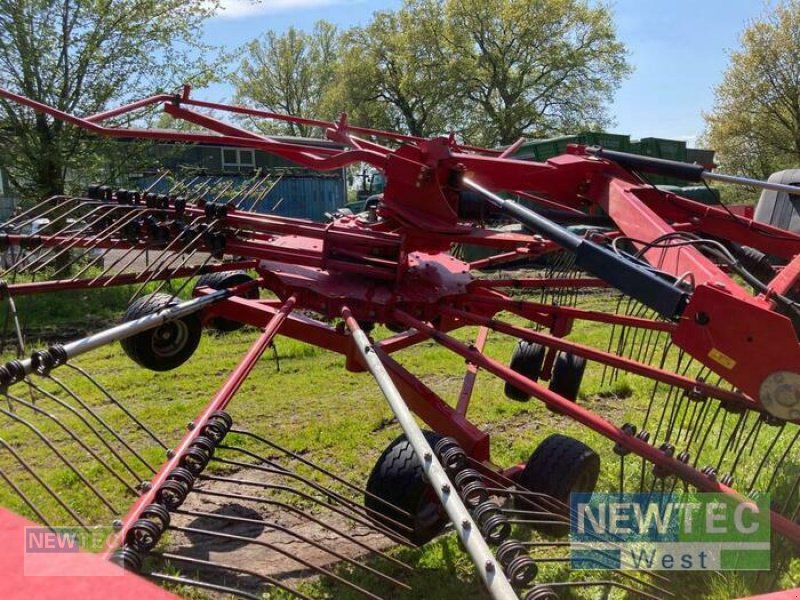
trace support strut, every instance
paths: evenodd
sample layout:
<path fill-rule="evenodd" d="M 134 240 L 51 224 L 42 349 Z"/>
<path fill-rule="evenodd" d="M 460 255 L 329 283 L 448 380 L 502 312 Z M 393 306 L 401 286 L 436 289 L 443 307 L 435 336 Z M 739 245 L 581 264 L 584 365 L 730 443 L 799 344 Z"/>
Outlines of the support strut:
<path fill-rule="evenodd" d="M 451 521 L 460 539 L 473 561 L 480 576 L 491 596 L 497 600 L 516 599 L 517 597 L 502 569 L 496 561 L 477 525 L 466 508 L 456 490 L 418 425 L 387 371 L 378 357 L 369 339 L 359 326 L 349 309 L 345 307 L 342 314 L 354 340 L 354 346 L 381 389 L 421 464 L 424 473 Z"/>

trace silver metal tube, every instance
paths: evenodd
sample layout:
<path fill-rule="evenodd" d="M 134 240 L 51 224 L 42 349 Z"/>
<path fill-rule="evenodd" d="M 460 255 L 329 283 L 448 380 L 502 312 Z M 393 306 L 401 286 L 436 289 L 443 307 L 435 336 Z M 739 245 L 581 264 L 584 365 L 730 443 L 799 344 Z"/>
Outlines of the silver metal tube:
<path fill-rule="evenodd" d="M 210 305 L 230 297 L 231 291 L 226 289 L 180 303 L 157 312 L 110 328 L 63 345 L 68 360 L 107 344 L 127 338 L 196 312 Z M 29 374 L 33 372 L 32 360 L 29 358 L 19 361 L 25 373 Z"/>
<path fill-rule="evenodd" d="M 427 478 L 444 508 L 464 546 L 472 559 L 480 576 L 491 596 L 498 600 L 518 600 L 517 596 L 478 528 L 418 425 L 387 371 L 373 349 L 370 341 L 345 308 L 345 319 L 354 339 L 355 346 L 384 395 L 413 448 Z"/>
<path fill-rule="evenodd" d="M 760 180 L 705 171 L 701 177 L 705 180 L 716 181 L 726 183 L 749 186 L 780 192 L 783 192 L 791 194 L 800 195 L 800 187 Z"/>
<path fill-rule="evenodd" d="M 198 311 L 209 305 L 227 298 L 230 294 L 230 290 L 221 290 L 208 295 L 183 302 L 155 313 L 127 322 L 75 341 L 63 345 L 69 359 L 112 342 L 118 341 L 157 327 L 169 322 L 183 317 Z"/>

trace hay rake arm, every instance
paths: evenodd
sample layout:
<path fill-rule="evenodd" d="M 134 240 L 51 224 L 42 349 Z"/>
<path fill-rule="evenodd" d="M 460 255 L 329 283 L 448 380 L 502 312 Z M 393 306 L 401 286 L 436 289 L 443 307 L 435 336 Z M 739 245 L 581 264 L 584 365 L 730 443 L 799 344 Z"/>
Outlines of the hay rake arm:
<path fill-rule="evenodd" d="M 377 209 L 361 215 L 337 215 L 326 224 L 259 213 L 254 210 L 273 180 L 256 174 L 235 192 L 205 177 L 176 182 L 168 194 L 93 186 L 85 196 L 48 199 L 6 224 L 0 242 L 11 254 L 3 278 L 26 274 L 32 281 L 5 283 L 5 298 L 55 291 L 138 284 L 134 297 L 144 315 L 154 295 L 139 299 L 148 284 L 159 282 L 156 292 L 173 279 L 251 268 L 258 278 L 223 291 L 197 286 L 194 300 L 168 306 L 85 340 L 54 346 L 0 368 L 0 386 L 33 386 L 31 376 L 46 377 L 77 355 L 109 342 L 140 336 L 195 314 L 204 322 L 244 322 L 264 332 L 146 486 L 138 488 L 138 498 L 106 545 L 106 556 L 154 579 L 220 591 L 234 589 L 213 578 L 193 579 L 149 568 L 146 556 L 206 573 L 221 568 L 303 596 L 301 591 L 272 576 L 179 553 L 154 550 L 165 529 L 193 538 L 244 543 L 240 536 L 214 530 L 221 523 L 253 524 L 260 519 L 181 508 L 186 499 L 199 496 L 244 498 L 258 505 L 260 495 L 214 490 L 215 483 L 285 492 L 286 485 L 207 473 L 211 461 L 263 475 L 294 477 L 310 490 L 289 492 L 318 506 L 320 493 L 339 516 L 388 540 L 399 540 L 408 511 L 366 491 L 367 508 L 267 458 L 270 448 L 292 462 L 300 458 L 239 429 L 234 432 L 264 447 L 257 451 L 221 445 L 233 428 L 226 406 L 277 333 L 342 354 L 350 371 L 370 370 L 389 399 L 415 455 L 493 597 L 513 597 L 512 583 L 530 600 L 555 598 L 560 587 L 615 587 L 645 597 L 666 597 L 664 582 L 618 573 L 610 580 L 587 579 L 546 586 L 533 584 L 538 564 L 565 562 L 564 547 L 546 540 L 538 547 L 508 539 L 512 525 L 563 526 L 570 516 L 562 500 L 520 486 L 521 465 L 502 469 L 491 462 L 489 436 L 466 417 L 479 371 L 498 377 L 517 399 L 536 398 L 553 411 L 604 437 L 619 458 L 619 487 L 657 490 L 693 488 L 727 494 L 738 501 L 780 486 L 782 505 L 771 512 L 772 529 L 792 543 L 800 542 L 800 478 L 793 475 L 792 447 L 800 436 L 799 236 L 658 190 L 640 173 L 678 173 L 695 180 L 721 177 L 698 168 L 578 146 L 544 164 L 521 161 L 500 152 L 460 145 L 452 138 L 422 139 L 327 122 L 193 100 L 187 87 L 180 96 L 161 95 L 86 118 L 74 117 L 1 89 L 0 97 L 100 135 L 248 147 L 276 154 L 310 170 L 330 170 L 362 162 L 384 171 L 388 183 Z M 654 383 L 647 411 L 640 423 L 624 423 L 575 402 L 586 361 L 609 383 L 639 377 Z M 467 361 L 467 371 L 456 403 L 445 402 L 392 355 L 428 339 Z M 333 145 L 290 142 L 254 133 L 196 110 L 298 122 L 320 128 Z M 186 133 L 119 128 L 104 123 L 154 105 L 207 131 Z M 508 367 L 488 354 L 488 336 L 509 336 L 537 355 L 535 369 Z M 544 277 L 476 277 L 474 270 L 520 259 L 549 261 Z M 358 583 L 303 559 L 299 564 L 361 595 L 377 597 Z M 569 340 L 573 329 L 607 327 L 607 347 Z M 490 247 L 501 254 L 467 263 L 450 253 L 452 246 Z M 508 218 L 526 227 L 521 233 L 482 227 L 491 216 Z M 408 407 L 444 439 L 431 443 L 404 414 Z M 398 333 L 370 343 L 365 336 L 376 322 Z M 209 520 L 205 527 L 170 524 L 170 514 Z M 41 522 L 48 522 L 20 485 L 11 485 Z M 81 474 L 84 485 L 114 514 L 119 511 Z M 463 343 L 454 332 L 477 327 L 474 344 Z M 596 307 L 593 297 L 614 298 L 616 311 Z M 50 221 L 41 234 L 22 233 L 38 219 Z M 215 458 L 220 449 L 248 456 L 250 460 Z M 764 456 L 752 456 L 762 437 L 770 440 Z M 320 551 L 346 562 L 352 558 L 327 547 Z M 256 288 L 269 290 L 278 300 L 259 300 Z M 70 263 L 81 264 L 77 276 L 63 278 Z M 142 269 L 131 265 L 151 254 L 156 257 Z M 281 555 L 272 542 L 259 539 L 255 543 Z M 358 537 L 337 529 L 336 534 L 354 544 Z M 579 234 L 565 224 L 583 224 L 589 228 Z M 320 521 L 312 511 L 301 518 Z"/>

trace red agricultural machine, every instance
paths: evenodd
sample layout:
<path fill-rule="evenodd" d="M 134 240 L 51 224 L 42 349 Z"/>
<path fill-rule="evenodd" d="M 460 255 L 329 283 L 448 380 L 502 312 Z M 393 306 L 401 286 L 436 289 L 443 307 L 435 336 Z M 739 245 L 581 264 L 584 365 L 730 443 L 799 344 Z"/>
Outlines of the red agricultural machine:
<path fill-rule="evenodd" d="M 619 463 L 619 491 L 691 490 L 728 494 L 736 503 L 770 492 L 772 530 L 793 552 L 800 538 L 800 470 L 796 450 L 800 419 L 800 236 L 656 189 L 646 178 L 651 172 L 695 181 L 724 180 L 792 193 L 796 188 L 723 176 L 698 166 L 580 146 L 543 164 L 512 159 L 513 149 L 494 151 L 462 145 L 452 138 L 423 139 L 332 123 L 194 100 L 186 87 L 181 95 L 161 95 L 81 119 L 3 90 L 0 97 L 98 135 L 236 146 L 274 153 L 308 169 L 327 170 L 363 162 L 384 173 L 387 185 L 377 204 L 361 215 L 338 213 L 326 224 L 249 212 L 236 197 L 223 199 L 203 177 L 181 182 L 167 194 L 92 186 L 85 197 L 52 197 L 4 224 L 0 245 L 20 250 L 3 275 L 44 273 L 72 250 L 89 261 L 74 277 L 3 284 L 7 303 L 25 295 L 200 277 L 190 301 L 159 290 L 133 300 L 122 324 L 90 336 L 50 347 L 0 367 L 0 384 L 8 401 L 3 417 L 29 430 L 33 445 L 0 442 L 0 477 L 42 525 L 90 526 L 81 511 L 87 502 L 105 506 L 115 525 L 102 556 L 149 580 L 249 598 L 280 589 L 289 596 L 308 597 L 305 591 L 253 564 L 246 567 L 190 550 L 215 544 L 250 544 L 331 582 L 333 597 L 437 597 L 434 590 L 408 592 L 407 564 L 385 550 L 392 544 L 422 545 L 448 529 L 455 531 L 490 596 L 550 600 L 600 591 L 649 598 L 681 597 L 681 586 L 665 576 L 633 574 L 610 561 L 602 575 L 573 573 L 562 581 L 538 582 L 539 567 L 565 564 L 571 493 L 595 490 L 602 453 Z M 277 335 L 294 338 L 345 356 L 348 370 L 371 372 L 405 433 L 384 450 L 364 487 L 355 484 L 262 436 L 239 427 L 249 416 L 236 413 L 235 394 Z M 117 340 L 130 358 L 146 369 L 165 372 L 192 358 L 204 325 L 230 331 L 245 324 L 261 329 L 260 336 L 178 444 L 167 444 L 73 359 Z M 558 433 L 545 439 L 524 465 L 495 465 L 487 433 L 468 420 L 470 401 L 477 376 L 498 377 L 511 401 L 536 400 L 607 440 L 604 449 Z M 610 383 L 624 375 L 652 382 L 650 401 L 638 422 L 618 422 L 578 396 L 587 367 Z M 459 396 L 448 403 L 392 355 L 430 340 L 465 360 L 466 370 Z M 295 122 L 321 128 L 337 146 L 304 145 L 257 134 L 202 112 L 209 109 L 230 115 Z M 89 598 L 77 576 L 63 586 L 51 586 L 45 578 L 11 576 L 1 597 Z M 155 105 L 201 130 L 174 132 L 114 127 L 105 123 Z M 159 597 L 167 593 L 129 574 L 90 585 L 110 597 Z M 31 445 L 71 471 L 68 489 L 56 489 L 25 454 Z M 482 270 L 517 261 L 543 264 L 529 276 L 505 278 Z M 518 340 L 510 361 L 485 352 L 489 335 Z M 81 423 L 54 436 L 44 435 L 36 420 L 63 422 L 60 412 Z M 490 257 L 466 263 L 452 249 L 466 245 L 495 249 Z M 588 326 L 603 328 L 602 345 L 572 341 L 572 333 Z M 121 486 L 134 499 L 127 513 L 109 499 L 109 486 Z M 1 536 L 12 541 L 26 522 L 7 514 Z M 515 233 L 484 226 L 491 217 L 515 221 L 525 228 Z M 167 452 L 164 464 L 152 465 L 141 449 L 155 446 Z M 11 541 L 0 552 L 6 574 L 16 565 Z M 237 533 L 239 526 L 272 530 L 272 539 Z M 49 219 L 48 229 L 35 235 L 20 233 L 36 220 Z M 370 334 L 377 323 L 395 333 L 377 341 Z M 524 525 L 540 532 L 534 538 L 511 537 Z M 158 256 L 141 270 L 132 267 L 145 252 Z M 293 549 L 300 543 L 314 547 L 316 561 Z M 471 344 L 458 337 L 462 327 L 478 331 Z M 57 516 L 39 508 L 44 501 L 60 506 Z M 308 524 L 324 532 L 324 541 L 307 533 Z M 80 555 L 59 569 L 94 559 Z M 159 545 L 166 532 L 179 547 Z M 102 262 L 103 272 L 83 275 Z M 414 414 L 431 430 L 419 430 Z M 117 569 L 104 561 L 98 572 Z"/>

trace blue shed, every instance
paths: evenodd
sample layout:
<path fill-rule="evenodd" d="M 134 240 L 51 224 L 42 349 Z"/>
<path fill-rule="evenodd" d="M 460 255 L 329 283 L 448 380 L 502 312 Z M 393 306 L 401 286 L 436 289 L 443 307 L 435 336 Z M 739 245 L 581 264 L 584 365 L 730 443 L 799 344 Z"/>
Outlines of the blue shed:
<path fill-rule="evenodd" d="M 295 175 L 281 175 L 263 199 L 253 198 L 244 201 L 240 208 L 256 212 L 294 218 L 303 218 L 319 221 L 325 221 L 325 213 L 332 213 L 346 203 L 346 181 L 342 173 L 336 175 L 312 174 Z"/>

